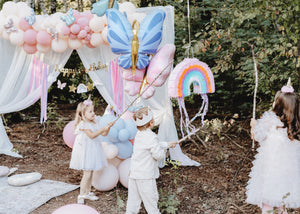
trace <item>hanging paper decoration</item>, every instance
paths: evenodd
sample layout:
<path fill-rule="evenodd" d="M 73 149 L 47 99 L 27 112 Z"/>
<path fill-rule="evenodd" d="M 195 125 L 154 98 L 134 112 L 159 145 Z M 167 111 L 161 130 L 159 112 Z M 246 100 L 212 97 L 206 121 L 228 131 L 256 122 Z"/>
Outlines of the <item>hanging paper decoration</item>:
<path fill-rule="evenodd" d="M 119 114 L 123 112 L 123 80 L 121 76 L 121 70 L 119 66 L 118 65 L 118 59 L 114 59 L 110 64 L 111 79 L 113 91 L 114 93 L 113 92 L 114 97 L 113 97 L 115 105 L 117 106 L 116 113 Z"/>
<path fill-rule="evenodd" d="M 28 23 L 29 25 L 33 25 L 35 23 L 36 19 L 35 14 L 33 9 L 31 9 L 31 13 L 30 16 L 26 16 L 25 19 Z"/>
<path fill-rule="evenodd" d="M 67 25 L 67 26 L 71 25 L 74 21 L 75 22 L 76 19 L 73 15 L 73 10 L 74 9 L 70 8 L 66 15 L 64 15 L 60 17 L 62 21 L 63 20 Z"/>
<path fill-rule="evenodd" d="M 48 88 L 47 83 L 47 79 L 48 65 L 41 61 L 35 55 L 33 58 L 32 65 L 32 69 L 31 73 L 29 89 L 28 94 L 32 91 L 33 91 L 41 87 L 41 110 L 40 123 L 45 122 L 47 119 L 47 92 Z"/>
<path fill-rule="evenodd" d="M 147 69 L 146 75 L 145 73 L 145 69 L 141 70 L 136 70 L 136 74 L 134 76 L 131 71 L 127 70 L 123 70 L 123 77 L 126 81 L 125 82 L 125 90 L 130 96 L 134 96 L 138 94 L 143 92 L 142 96 L 145 100 L 153 96 L 155 92 L 155 87 L 159 87 L 163 85 L 167 79 L 172 69 L 172 64 L 176 48 L 174 44 L 167 44 L 160 48 L 157 52 L 152 58 Z"/>
<path fill-rule="evenodd" d="M 183 126 L 184 126 L 188 134 L 189 133 L 195 130 L 191 123 L 197 117 L 201 115 L 203 124 L 204 117 L 207 111 L 208 107 L 208 100 L 207 93 L 215 93 L 215 86 L 213 74 L 207 64 L 204 63 L 195 58 L 186 58 L 180 63 L 176 66 L 170 75 L 168 83 L 168 93 L 169 97 L 174 97 L 178 98 L 179 108 L 181 116 L 180 124 L 181 128 L 181 132 L 184 137 Z M 202 105 L 199 111 L 194 118 L 190 121 L 185 106 L 184 101 L 184 97 L 191 95 L 192 93 L 201 94 L 203 101 Z M 185 117 L 185 121 L 183 121 L 183 113 Z M 191 92 L 191 85 L 193 90 Z"/>
<path fill-rule="evenodd" d="M 86 93 L 88 91 L 87 86 L 82 83 L 78 85 L 77 88 L 77 93 Z"/>
<path fill-rule="evenodd" d="M 72 84 L 73 85 L 69 86 L 69 92 L 71 92 L 75 93 L 77 88 Z"/>
<path fill-rule="evenodd" d="M 121 55 L 118 59 L 118 64 L 123 68 L 127 69 L 132 68 L 134 74 L 136 68 L 140 69 L 144 69 L 149 63 L 149 55 L 156 53 L 158 47 L 162 39 L 163 23 L 165 17 L 165 13 L 162 9 L 157 9 L 153 11 L 144 18 L 140 25 L 138 22 L 134 22 L 132 27 L 124 14 L 115 9 L 111 9 L 106 11 L 107 21 L 108 25 L 108 29 L 107 38 L 113 53 Z"/>
<path fill-rule="evenodd" d="M 61 82 L 59 79 L 57 82 L 57 87 L 62 90 L 63 90 L 63 89 L 66 85 L 66 83 L 61 83 Z"/>
<path fill-rule="evenodd" d="M 119 8 L 117 1 L 113 0 L 99 0 L 99 1 L 93 4 L 92 7 L 91 13 L 95 14 L 100 17 L 104 15 L 107 9 L 114 8 L 118 10 Z"/>

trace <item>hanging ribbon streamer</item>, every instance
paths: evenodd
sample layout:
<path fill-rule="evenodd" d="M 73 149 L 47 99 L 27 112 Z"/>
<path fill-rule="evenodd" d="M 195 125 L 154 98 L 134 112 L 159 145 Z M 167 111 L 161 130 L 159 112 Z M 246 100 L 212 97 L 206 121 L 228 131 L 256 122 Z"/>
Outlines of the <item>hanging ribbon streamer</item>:
<path fill-rule="evenodd" d="M 111 75 L 112 87 L 113 85 L 114 103 L 116 104 L 117 108 L 116 113 L 119 115 L 122 111 L 123 113 L 123 81 L 122 77 L 121 70 L 118 64 L 118 58 L 115 58 L 110 64 Z"/>
<path fill-rule="evenodd" d="M 48 92 L 47 81 L 47 71 L 48 65 L 42 62 L 41 61 L 40 69 L 42 76 L 42 83 L 41 102 L 41 110 L 40 123 L 42 123 L 46 121 L 47 119 L 47 96 Z"/>
<path fill-rule="evenodd" d="M 32 67 L 29 87 L 28 94 L 37 89 L 41 86 L 41 108 L 40 123 L 46 122 L 47 118 L 47 89 L 48 91 L 47 81 L 48 65 L 41 61 L 40 60 L 40 59 L 35 56 L 34 57 L 32 63 Z"/>

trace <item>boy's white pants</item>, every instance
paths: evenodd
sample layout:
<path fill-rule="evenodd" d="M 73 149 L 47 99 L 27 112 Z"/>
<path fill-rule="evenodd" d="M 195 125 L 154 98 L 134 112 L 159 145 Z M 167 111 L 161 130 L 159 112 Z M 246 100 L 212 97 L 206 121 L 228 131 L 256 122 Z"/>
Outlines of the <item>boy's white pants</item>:
<path fill-rule="evenodd" d="M 138 214 L 140 207 L 142 201 L 148 214 L 160 214 L 160 212 L 157 205 L 159 197 L 156 184 L 156 179 L 129 179 L 128 188 L 128 197 L 126 210 L 126 214 Z"/>

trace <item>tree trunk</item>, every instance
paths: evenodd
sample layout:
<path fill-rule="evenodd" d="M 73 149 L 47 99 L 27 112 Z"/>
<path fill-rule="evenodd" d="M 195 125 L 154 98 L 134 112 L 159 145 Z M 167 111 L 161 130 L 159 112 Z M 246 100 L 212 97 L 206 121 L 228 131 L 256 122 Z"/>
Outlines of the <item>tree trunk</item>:
<path fill-rule="evenodd" d="M 38 0 L 40 7 L 44 15 L 48 15 L 48 14 L 44 5 L 44 1 L 42 0 Z"/>
<path fill-rule="evenodd" d="M 66 0 L 64 0 L 65 13 L 66 12 L 67 14 L 68 8 L 68 4 L 67 6 Z"/>
<path fill-rule="evenodd" d="M 51 14 L 57 13 L 56 12 L 57 4 L 56 0 L 51 0 L 51 9 L 50 10 Z"/>
<path fill-rule="evenodd" d="M 299 57 L 300 59 L 300 42 L 298 39 L 297 47 L 296 66 L 299 64 L 299 59 L 300 61 Z M 298 75 L 298 82 L 300 88 L 300 67 L 296 67 L 297 71 Z"/>

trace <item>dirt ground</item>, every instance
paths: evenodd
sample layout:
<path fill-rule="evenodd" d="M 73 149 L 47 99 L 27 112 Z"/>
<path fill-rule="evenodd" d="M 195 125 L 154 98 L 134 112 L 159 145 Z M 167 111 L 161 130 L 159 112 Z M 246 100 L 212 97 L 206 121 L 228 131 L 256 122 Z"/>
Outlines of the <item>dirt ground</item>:
<path fill-rule="evenodd" d="M 170 165 L 162 168 L 160 178 L 156 181 L 160 192 L 160 204 L 171 209 L 177 207 L 176 213 L 185 214 L 195 213 L 212 214 L 236 214 L 245 213 L 250 214 L 259 213 L 258 207 L 245 203 L 245 187 L 247 183 L 252 161 L 255 154 L 251 149 L 252 142 L 249 136 L 248 121 L 239 121 L 233 122 L 230 117 L 227 121 L 221 120 L 224 125 L 220 131 L 214 131 L 208 128 L 201 131 L 189 141 L 184 142 L 181 146 L 183 152 L 192 159 L 201 163 L 201 167 L 181 166 L 176 169 Z M 69 169 L 69 163 L 71 155 L 71 149 L 64 143 L 62 135 L 63 130 L 59 129 L 55 122 L 50 123 L 43 132 L 44 127 L 38 123 L 39 118 L 30 118 L 25 121 L 8 124 L 7 131 L 10 139 L 23 158 L 16 158 L 0 154 L 0 163 L 6 167 L 18 167 L 18 173 L 40 172 L 44 178 L 79 185 L 82 174 L 78 171 Z M 96 201 L 86 201 L 87 205 L 92 207 L 102 214 L 124 213 L 128 190 L 119 183 L 116 188 L 107 192 L 103 192 L 93 189 L 100 200 Z M 51 213 L 58 208 L 67 204 L 76 203 L 76 199 L 79 193 L 79 189 L 52 199 L 32 212 L 32 214 L 46 214 Z M 74 109 L 58 109 L 58 113 L 65 124 L 74 118 Z M 289 213 L 300 213 L 300 209 L 296 210 L 289 210 Z M 174 111 L 175 118 L 179 118 L 179 113 Z M 142 208 L 140 213 L 147 213 Z"/>

